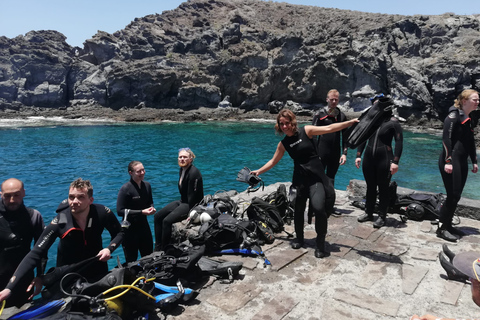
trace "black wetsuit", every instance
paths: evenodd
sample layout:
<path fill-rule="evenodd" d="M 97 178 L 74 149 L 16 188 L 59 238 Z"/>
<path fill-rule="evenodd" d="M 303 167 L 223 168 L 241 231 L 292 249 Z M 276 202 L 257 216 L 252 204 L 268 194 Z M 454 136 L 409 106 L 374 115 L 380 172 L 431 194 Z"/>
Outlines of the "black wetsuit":
<path fill-rule="evenodd" d="M 363 150 L 367 144 L 363 161 L 362 169 L 367 186 L 366 199 L 366 205 L 365 212 L 368 214 L 373 214 L 375 207 L 378 186 L 379 201 L 378 214 L 384 218 L 387 212 L 389 201 L 389 186 L 391 178 L 390 167 L 392 163 L 398 164 L 403 150 L 403 132 L 399 122 L 394 116 L 384 121 L 373 135 L 369 138 L 368 143 L 364 142 L 357 150 L 357 158 L 361 157 Z M 392 151 L 392 140 L 395 139 L 395 149 Z"/>
<path fill-rule="evenodd" d="M 439 221 L 450 227 L 459 200 L 466 182 L 468 173 L 468 157 L 470 157 L 472 163 L 476 164 L 477 160 L 472 121 L 463 111 L 451 106 L 449 113 L 444 122 L 442 143 L 443 141 L 443 151 L 440 156 L 438 164 L 447 194 L 446 200 L 440 211 Z M 444 171 L 445 164 L 452 164 L 452 173 L 448 174 Z"/>
<path fill-rule="evenodd" d="M 343 149 L 343 154 L 347 155 L 348 147 L 346 142 L 347 138 L 345 135 L 348 129 L 347 128 L 339 131 L 318 136 L 317 150 L 320 157 L 321 157 L 322 163 L 326 171 L 326 174 L 329 178 L 334 179 L 339 167 L 339 161 L 341 156 L 341 152 Z M 334 123 L 338 123 L 346 121 L 346 115 L 337 108 L 339 114 L 329 115 L 328 112 L 328 105 L 327 107 L 320 109 L 313 119 L 312 125 L 319 126 L 326 126 Z"/>
<path fill-rule="evenodd" d="M 153 206 L 153 200 L 151 187 L 148 182 L 142 180 L 140 187 L 132 178 L 130 181 L 124 184 L 121 188 L 117 197 L 117 212 L 119 216 L 124 217 L 126 209 L 128 212 L 127 219 L 131 224 L 125 234 L 123 245 L 126 262 L 136 261 L 138 257 L 138 252 L 140 252 L 141 257 L 145 256 L 153 252 L 153 239 L 151 230 L 146 215 L 142 214 L 142 210 Z"/>
<path fill-rule="evenodd" d="M 17 285 L 25 275 L 26 275 L 33 269 L 55 241 L 59 238 L 57 253 L 57 266 L 61 266 L 68 265 L 79 262 L 97 255 L 103 248 L 103 243 L 102 234 L 105 228 L 109 231 L 112 240 L 107 248 L 112 252 L 120 245 L 123 238 L 123 231 L 114 213 L 108 208 L 99 204 L 94 204 L 90 205 L 90 211 L 88 216 L 85 230 L 81 229 L 74 219 L 67 204 L 64 204 L 57 215 L 45 229 L 34 247 L 21 262 L 12 279 L 6 287 L 13 291 L 17 290 Z M 106 262 L 97 261 L 80 271 L 82 276 L 90 282 L 98 280 L 108 272 L 108 266 Z"/>
<path fill-rule="evenodd" d="M 328 218 L 325 210 L 326 202 L 331 201 L 334 196 L 334 192 L 333 187 L 330 183 L 317 152 L 314 140 L 309 138 L 305 131 L 305 128 L 299 128 L 298 132 L 290 137 L 286 136 L 281 142 L 284 147 L 294 162 L 294 169 L 292 181 L 292 186 L 296 189 L 297 193 L 295 201 L 295 210 L 294 221 L 296 236 L 300 241 L 304 241 L 304 215 L 307 199 L 310 199 L 310 205 L 315 218 L 315 229 L 317 233 L 317 246 L 323 250 L 327 231 Z"/>
<path fill-rule="evenodd" d="M 203 180 L 200 172 L 193 164 L 186 170 L 181 185 L 180 183 L 180 179 L 182 175 L 182 169 L 180 169 L 179 176 L 179 183 L 178 187 L 181 196 L 181 200 L 174 201 L 168 204 L 163 208 L 155 213 L 154 219 L 155 239 L 155 251 L 163 250 L 165 246 L 170 243 L 171 237 L 171 231 L 173 223 L 179 222 L 186 219 L 191 208 L 192 208 L 202 200 L 204 196 L 203 189 Z"/>
<path fill-rule="evenodd" d="M 45 227 L 43 219 L 40 213 L 36 210 L 26 207 L 22 204 L 18 210 L 14 211 L 7 211 L 2 201 L 0 201 L 0 288 L 5 288 L 10 279 L 23 258 L 27 255 L 31 248 L 33 239 L 35 243 L 39 239 Z M 7 299 L 6 306 L 20 306 L 27 302 L 32 292 L 25 292 L 34 277 L 33 267 L 19 283 L 17 290 Z M 37 266 L 37 275 L 43 274 L 47 259 L 45 254 Z"/>

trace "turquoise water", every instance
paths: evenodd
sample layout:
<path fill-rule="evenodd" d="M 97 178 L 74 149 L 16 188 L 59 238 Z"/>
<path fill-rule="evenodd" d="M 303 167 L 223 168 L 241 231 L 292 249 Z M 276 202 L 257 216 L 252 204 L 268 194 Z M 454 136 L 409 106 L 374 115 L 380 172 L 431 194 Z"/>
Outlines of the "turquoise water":
<path fill-rule="evenodd" d="M 247 185 L 235 180 L 238 171 L 245 166 L 253 170 L 258 168 L 272 157 L 280 137 L 275 135 L 272 123 L 180 123 L 105 125 L 8 128 L 0 129 L 0 143 L 1 153 L 0 180 L 15 176 L 25 182 L 26 194 L 25 205 L 38 209 L 49 224 L 59 203 L 67 197 L 69 183 L 79 177 L 90 179 L 93 185 L 95 202 L 103 204 L 115 211 L 117 193 L 122 184 L 128 181 L 127 165 L 132 160 L 140 160 L 146 168 L 146 180 L 152 184 L 155 207 L 160 208 L 169 202 L 178 199 L 177 181 L 178 177 L 177 154 L 178 148 L 189 147 L 198 155 L 195 164 L 202 172 L 206 194 L 221 190 L 245 190 Z M 394 177 L 399 186 L 433 192 L 445 192 L 437 166 L 437 162 L 442 143 L 438 136 L 405 132 L 404 150 L 400 163 L 399 171 Z M 361 170 L 354 167 L 355 150 L 350 150 L 346 165 L 340 167 L 335 183 L 336 189 L 345 190 L 351 179 L 364 179 Z M 290 181 L 293 167 L 291 159 L 286 155 L 276 167 L 261 176 L 266 184 Z M 478 175 L 470 173 L 463 196 L 475 199 L 480 199 L 480 181 Z M 56 249 L 52 248 L 50 252 L 49 267 L 55 261 Z M 114 254 L 123 259 L 123 251 L 118 249 Z"/>

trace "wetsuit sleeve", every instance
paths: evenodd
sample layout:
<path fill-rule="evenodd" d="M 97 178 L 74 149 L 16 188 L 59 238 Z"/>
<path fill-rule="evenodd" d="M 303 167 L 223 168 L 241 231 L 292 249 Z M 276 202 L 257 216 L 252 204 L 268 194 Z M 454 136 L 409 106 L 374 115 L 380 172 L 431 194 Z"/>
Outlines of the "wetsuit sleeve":
<path fill-rule="evenodd" d="M 472 132 L 472 133 L 469 150 L 470 150 L 470 156 L 472 164 L 477 164 L 477 155 L 475 141 L 474 137 L 474 133 Z M 473 131 L 473 129 L 471 130 Z"/>
<path fill-rule="evenodd" d="M 122 186 L 117 196 L 117 206 L 116 204 L 117 213 L 120 217 L 124 217 L 125 215 L 125 210 L 129 209 L 128 214 L 128 216 L 137 216 L 142 214 L 142 210 L 140 210 L 136 209 L 136 210 L 128 208 L 128 201 L 129 197 L 127 188 L 126 188 Z"/>
<path fill-rule="evenodd" d="M 394 136 L 395 143 L 394 156 L 393 163 L 398 165 L 403 149 L 403 131 L 400 124 L 398 120 L 395 119 L 393 122 Z"/>
<path fill-rule="evenodd" d="M 319 114 L 317 113 L 316 113 L 313 118 L 312 121 L 312 125 L 315 125 L 316 127 L 317 123 L 317 122 L 319 118 Z"/>
<path fill-rule="evenodd" d="M 443 132 L 442 137 L 442 143 L 444 148 L 445 154 L 445 158 L 444 160 L 446 164 L 451 164 L 452 160 L 452 138 L 455 127 L 458 125 L 458 118 L 454 112 L 452 112 L 446 118 L 444 122 Z M 455 115 L 456 116 L 451 116 L 451 114 Z"/>
<path fill-rule="evenodd" d="M 41 236 L 45 228 L 45 226 L 43 218 L 39 211 L 33 209 L 33 213 L 31 219 L 33 227 L 33 233 L 34 243 L 36 244 L 38 240 Z M 48 259 L 48 252 L 45 252 L 45 254 L 37 265 L 37 276 L 41 275 L 44 273 Z"/>
<path fill-rule="evenodd" d="M 123 240 L 124 236 L 124 231 L 116 217 L 113 213 L 109 208 L 105 207 L 106 213 L 105 222 L 105 227 L 108 231 L 110 234 L 112 240 L 107 248 L 109 249 L 111 253 L 113 253 L 115 249 L 119 247 Z"/>
<path fill-rule="evenodd" d="M 187 193 L 188 203 L 190 208 L 194 207 L 197 204 L 198 200 L 203 198 L 203 179 L 199 170 L 196 170 L 196 173 L 190 172 L 191 175 L 188 182 L 188 195 Z"/>
<path fill-rule="evenodd" d="M 15 290 L 15 286 L 19 283 L 21 279 L 37 266 L 40 262 L 42 258 L 48 254 L 48 250 L 59 236 L 59 225 L 55 222 L 59 220 L 55 218 L 44 230 L 41 235 L 39 239 L 36 243 L 33 249 L 26 255 L 17 268 L 11 279 L 6 287 L 11 290 Z"/>
<path fill-rule="evenodd" d="M 366 141 L 359 145 L 359 147 L 357 149 L 356 158 L 361 158 L 361 156 L 367 143 L 367 141 Z"/>
<path fill-rule="evenodd" d="M 151 186 L 148 182 L 148 184 L 146 184 L 147 189 L 147 193 L 149 197 L 149 199 L 150 207 L 154 207 L 153 197 L 152 192 Z"/>
<path fill-rule="evenodd" d="M 342 153 L 343 155 L 347 155 L 348 151 L 348 146 L 347 142 L 348 138 L 348 132 L 349 128 L 346 128 L 342 130 Z M 344 122 L 347 120 L 345 115 L 342 112 L 340 115 L 340 122 Z"/>

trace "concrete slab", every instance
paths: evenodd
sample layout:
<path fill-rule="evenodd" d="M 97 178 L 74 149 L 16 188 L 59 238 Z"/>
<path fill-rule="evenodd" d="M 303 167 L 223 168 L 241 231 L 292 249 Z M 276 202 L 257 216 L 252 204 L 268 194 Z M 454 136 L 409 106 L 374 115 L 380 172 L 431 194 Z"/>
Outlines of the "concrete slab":
<path fill-rule="evenodd" d="M 286 314 L 287 314 L 295 307 L 297 303 L 292 297 L 285 295 L 279 295 L 268 301 L 262 309 L 252 317 L 252 319 L 267 320 L 280 320 L 284 318 Z"/>
<path fill-rule="evenodd" d="M 278 271 L 294 261 L 309 251 L 303 248 L 299 249 L 292 249 L 289 247 L 281 247 L 276 249 L 278 250 L 273 250 L 269 252 L 268 257 L 272 267 L 272 271 Z"/>
<path fill-rule="evenodd" d="M 386 299 L 382 299 L 366 294 L 356 291 L 341 288 L 336 290 L 334 295 L 334 299 L 339 300 L 352 305 L 370 310 L 380 315 L 385 315 L 393 317 L 397 315 L 400 305 L 397 301 L 390 301 Z"/>
<path fill-rule="evenodd" d="M 412 251 L 412 258 L 414 259 L 421 260 L 436 261 L 438 257 L 438 254 L 439 250 L 428 249 L 424 248 L 417 248 L 413 250 Z"/>
<path fill-rule="evenodd" d="M 427 273 L 429 269 L 424 267 L 404 264 L 402 267 L 402 292 L 406 294 L 413 294 L 420 283 Z"/>
<path fill-rule="evenodd" d="M 208 298 L 206 302 L 215 306 L 227 312 L 234 312 L 245 306 L 249 302 L 253 299 L 257 297 L 262 291 L 260 287 L 254 284 L 248 283 L 233 283 L 226 292 L 221 292 Z"/>
<path fill-rule="evenodd" d="M 363 224 L 359 224 L 349 233 L 353 236 L 363 239 L 368 239 L 375 230 L 372 226 Z"/>
<path fill-rule="evenodd" d="M 384 277 L 386 273 L 386 264 L 378 262 L 370 262 L 366 267 L 359 275 L 358 281 L 354 284 L 359 287 L 363 288 L 368 289 L 380 279 Z"/>
<path fill-rule="evenodd" d="M 444 289 L 440 302 L 452 305 L 456 305 L 462 291 L 465 285 L 466 284 L 456 281 L 446 281 L 445 284 Z"/>

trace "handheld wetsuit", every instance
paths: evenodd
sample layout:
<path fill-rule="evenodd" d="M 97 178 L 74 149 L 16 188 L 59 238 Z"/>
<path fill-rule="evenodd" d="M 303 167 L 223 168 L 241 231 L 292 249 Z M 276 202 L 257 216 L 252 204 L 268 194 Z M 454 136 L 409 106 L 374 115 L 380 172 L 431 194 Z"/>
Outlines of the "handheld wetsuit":
<path fill-rule="evenodd" d="M 142 257 L 147 255 L 153 252 L 153 239 L 151 230 L 146 215 L 142 214 L 142 210 L 153 206 L 152 190 L 150 184 L 145 181 L 141 181 L 140 187 L 132 178 L 130 181 L 124 184 L 119 191 L 117 198 L 117 212 L 119 216 L 124 217 L 126 211 L 128 212 L 127 219 L 131 224 L 125 233 L 125 237 L 123 242 L 123 246 L 126 262 L 136 261 L 138 257 L 138 251 Z"/>
<path fill-rule="evenodd" d="M 368 143 L 366 141 L 358 147 L 356 157 L 360 158 L 365 148 L 365 151 L 362 168 L 367 187 L 365 212 L 370 215 L 374 212 L 378 188 L 379 201 L 378 212 L 379 216 L 385 218 L 387 212 L 389 201 L 389 185 L 391 178 L 390 168 L 392 163 L 398 164 L 403 150 L 403 132 L 399 122 L 395 117 L 389 117 L 384 121 L 373 135 L 369 138 Z M 392 151 L 392 141 L 395 140 L 395 149 Z"/>
<path fill-rule="evenodd" d="M 444 122 L 443 133 L 442 137 L 443 149 L 438 162 L 439 168 L 446 191 L 447 197 L 445 202 L 440 211 L 439 221 L 447 227 L 451 227 L 452 219 L 464 188 L 468 174 L 468 158 L 470 157 L 472 164 L 477 164 L 477 159 L 473 128 L 474 125 L 469 117 L 461 110 L 451 106 L 449 113 Z M 452 164 L 452 173 L 448 175 L 445 171 L 445 164 Z"/>
<path fill-rule="evenodd" d="M 202 200 L 204 196 L 203 189 L 203 180 L 200 172 L 192 163 L 186 170 L 182 179 L 182 168 L 180 168 L 179 177 L 179 182 L 178 186 L 181 197 L 181 199 L 170 203 L 160 210 L 156 212 L 154 218 L 155 240 L 155 250 L 158 251 L 162 250 L 166 245 L 170 243 L 171 237 L 171 231 L 173 223 L 179 222 L 186 219 L 191 208 L 192 208 Z"/>
<path fill-rule="evenodd" d="M 343 129 L 343 130 L 318 136 L 317 143 L 317 150 L 323 165 L 326 171 L 326 174 L 329 178 L 334 179 L 339 167 L 339 160 L 342 153 L 347 156 L 348 146 L 345 140 L 347 140 L 346 133 L 348 128 Z M 337 111 L 332 114 L 328 114 L 328 105 L 327 107 L 320 109 L 313 119 L 312 125 L 319 126 L 326 126 L 334 123 L 338 123 L 346 121 L 346 117 L 344 113 L 337 108 L 333 109 Z"/>
<path fill-rule="evenodd" d="M 281 142 L 284 147 L 294 162 L 294 169 L 292 183 L 297 192 L 295 203 L 294 225 L 297 238 L 303 243 L 304 237 L 304 233 L 303 229 L 304 223 L 304 215 L 307 199 L 310 199 L 310 205 L 315 218 L 315 228 L 317 235 L 317 247 L 323 250 L 325 245 L 325 239 L 327 231 L 328 218 L 325 210 L 326 202 L 331 201 L 334 196 L 334 189 L 325 173 L 322 163 L 318 155 L 314 140 L 309 138 L 304 127 L 298 130 L 293 136 L 286 136 Z"/>
<path fill-rule="evenodd" d="M 105 228 L 109 231 L 112 240 L 107 248 L 112 252 L 120 245 L 123 238 L 123 231 L 116 217 L 110 209 L 100 204 L 91 204 L 88 216 L 85 230 L 81 229 L 74 219 L 67 204 L 63 203 L 59 206 L 58 214 L 44 230 L 33 248 L 25 257 L 20 264 L 6 287 L 13 292 L 17 289 L 18 284 L 37 264 L 56 240 L 59 237 L 57 253 L 57 266 L 62 266 L 76 263 L 97 255 L 103 248 L 103 243 L 102 234 Z M 108 266 L 106 262 L 97 261 L 81 271 L 81 275 L 86 278 L 89 282 L 96 281 L 108 273 Z"/>
<path fill-rule="evenodd" d="M 10 211 L 6 209 L 2 201 L 0 199 L 0 288 L 5 287 L 23 258 L 27 255 L 31 248 L 33 239 L 34 243 L 39 239 L 45 227 L 43 219 L 40 213 L 36 210 L 26 207 L 22 204 L 16 211 Z M 6 306 L 20 306 L 27 302 L 32 292 L 25 292 L 34 277 L 33 267 L 18 285 L 19 289 L 8 298 Z M 44 255 L 37 265 L 37 275 L 43 274 L 48 257 Z"/>

